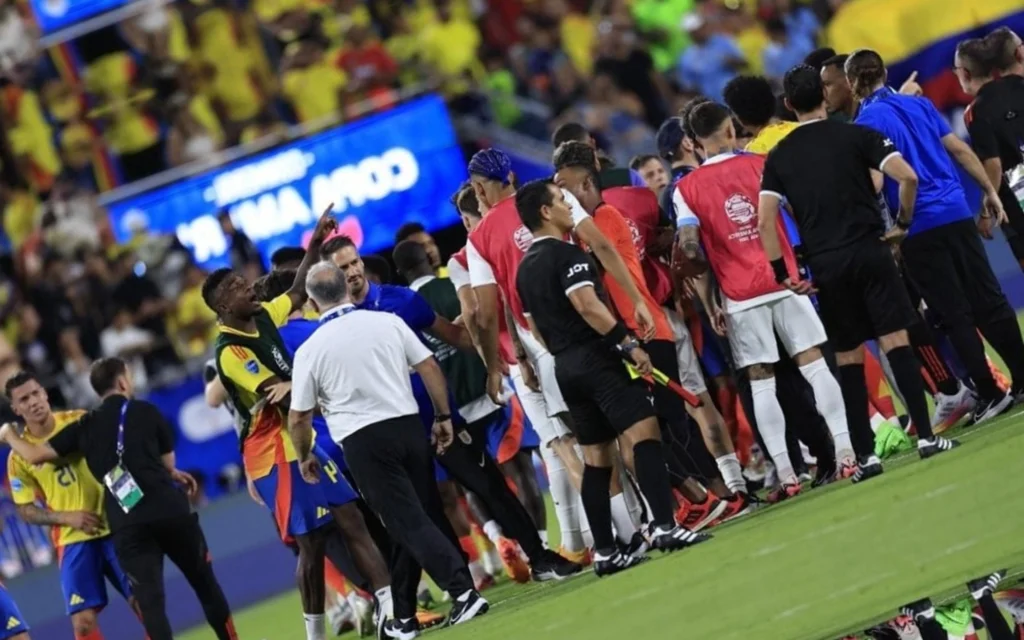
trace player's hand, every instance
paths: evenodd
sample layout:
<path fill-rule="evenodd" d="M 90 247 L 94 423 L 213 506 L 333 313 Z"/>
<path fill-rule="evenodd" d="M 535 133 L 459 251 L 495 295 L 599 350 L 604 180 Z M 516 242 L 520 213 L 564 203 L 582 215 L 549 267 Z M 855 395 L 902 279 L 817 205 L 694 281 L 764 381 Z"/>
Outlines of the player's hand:
<path fill-rule="evenodd" d="M 177 484 L 182 485 L 186 493 L 190 497 L 194 497 L 198 491 L 198 484 L 192 475 L 186 472 L 175 469 L 171 473 L 172 480 L 174 480 Z"/>
<path fill-rule="evenodd" d="M 319 484 L 321 475 L 321 466 L 319 461 L 315 455 L 311 454 L 300 463 L 300 473 L 305 482 L 312 484 Z"/>
<path fill-rule="evenodd" d="M 487 379 L 486 388 L 487 394 L 494 403 L 503 406 L 505 402 L 503 397 L 504 393 L 504 379 L 501 371 L 489 371 Z"/>
<path fill-rule="evenodd" d="M 97 514 L 86 511 L 70 511 L 66 512 L 62 512 L 62 524 L 89 534 L 95 534 L 100 532 L 103 527 L 103 521 Z"/>
<path fill-rule="evenodd" d="M 265 506 L 265 504 L 258 492 L 252 479 L 247 476 L 246 479 L 247 489 L 250 496 L 259 506 Z"/>
<path fill-rule="evenodd" d="M 901 228 L 897 225 L 893 225 L 881 238 L 882 241 L 891 244 L 897 244 L 903 241 L 907 236 L 909 230 Z"/>
<path fill-rule="evenodd" d="M 814 286 L 813 283 L 807 280 L 795 280 L 788 278 L 782 282 L 783 286 L 799 295 L 807 295 L 818 292 Z"/>
<path fill-rule="evenodd" d="M 331 202 L 326 208 L 321 215 L 311 236 L 309 246 L 312 247 L 319 247 L 327 238 L 327 237 L 337 229 L 337 221 L 332 212 L 335 203 Z"/>
<path fill-rule="evenodd" d="M 642 348 L 637 347 L 629 352 L 629 356 L 635 367 L 640 374 L 646 376 L 650 375 L 652 371 L 652 364 L 648 355 Z"/>
<path fill-rule="evenodd" d="M 435 448 L 436 455 L 442 455 L 452 443 L 454 438 L 454 433 L 451 420 L 435 421 L 432 428 L 431 439 L 431 443 Z"/>
<path fill-rule="evenodd" d="M 1005 224 L 1008 220 L 1007 215 L 997 192 L 993 191 L 984 195 L 983 200 L 984 213 L 995 218 L 995 223 L 998 225 Z"/>
<path fill-rule="evenodd" d="M 898 92 L 903 95 L 916 96 L 920 96 L 923 94 L 923 90 L 920 84 L 916 80 L 919 73 L 915 70 L 901 86 Z"/>
<path fill-rule="evenodd" d="M 519 369 L 523 379 L 524 384 L 532 391 L 536 392 L 540 392 L 541 386 L 537 375 L 531 363 L 525 358 L 521 358 L 518 362 Z"/>
<path fill-rule="evenodd" d="M 994 216 L 985 214 L 985 215 L 980 216 L 977 222 L 977 228 L 980 234 L 984 239 L 989 240 L 994 239 L 993 230 L 996 225 L 996 220 Z M 2 439 L 2 435 L 0 435 L 0 439 Z"/>
<path fill-rule="evenodd" d="M 640 332 L 642 340 L 647 341 L 651 340 L 655 336 L 656 329 L 653 316 L 647 306 L 645 302 L 641 302 L 635 307 L 634 317 Z"/>
<path fill-rule="evenodd" d="M 290 394 L 292 386 L 292 381 L 282 381 L 273 384 L 268 387 L 266 395 L 267 401 L 271 404 L 279 404 Z"/>
<path fill-rule="evenodd" d="M 726 318 L 724 312 L 720 307 L 716 306 L 713 310 L 709 312 L 709 317 L 713 330 L 720 336 L 724 337 L 727 333 L 727 327 Z"/>

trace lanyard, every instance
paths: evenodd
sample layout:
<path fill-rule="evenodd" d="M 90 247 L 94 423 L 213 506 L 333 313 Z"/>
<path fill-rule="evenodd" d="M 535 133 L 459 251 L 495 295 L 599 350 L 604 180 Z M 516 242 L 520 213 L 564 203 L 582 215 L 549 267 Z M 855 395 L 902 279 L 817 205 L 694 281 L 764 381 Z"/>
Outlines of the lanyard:
<path fill-rule="evenodd" d="M 355 305 L 343 305 L 340 309 L 329 312 L 320 318 L 319 321 L 321 325 L 341 317 L 358 309 Z"/>
<path fill-rule="evenodd" d="M 119 464 L 123 461 L 124 443 L 124 432 L 126 413 L 130 400 L 126 400 L 120 411 L 120 416 L 118 428 L 116 452 L 119 460 Z"/>

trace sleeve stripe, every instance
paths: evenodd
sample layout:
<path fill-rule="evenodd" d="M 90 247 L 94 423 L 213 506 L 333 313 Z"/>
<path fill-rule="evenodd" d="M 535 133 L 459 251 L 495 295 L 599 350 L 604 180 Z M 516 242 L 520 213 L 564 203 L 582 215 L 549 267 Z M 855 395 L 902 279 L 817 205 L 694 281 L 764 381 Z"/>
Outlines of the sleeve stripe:
<path fill-rule="evenodd" d="M 595 283 L 588 281 L 584 281 L 572 285 L 565 290 L 566 297 L 567 296 L 574 291 L 580 289 L 584 287 L 593 287 Z"/>
<path fill-rule="evenodd" d="M 879 171 L 884 171 L 884 167 L 888 161 L 895 157 L 901 156 L 900 151 L 894 151 L 888 155 L 880 162 L 878 167 Z"/>
<path fill-rule="evenodd" d="M 783 195 L 775 191 L 767 190 L 761 190 L 759 193 L 760 196 L 764 196 L 766 195 L 771 196 L 776 198 L 780 201 L 784 201 L 785 199 Z"/>

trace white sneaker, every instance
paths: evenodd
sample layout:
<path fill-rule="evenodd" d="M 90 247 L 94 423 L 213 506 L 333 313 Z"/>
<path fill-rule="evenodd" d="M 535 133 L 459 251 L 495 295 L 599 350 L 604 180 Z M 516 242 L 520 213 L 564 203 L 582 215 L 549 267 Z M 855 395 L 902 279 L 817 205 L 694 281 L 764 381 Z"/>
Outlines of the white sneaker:
<path fill-rule="evenodd" d="M 376 635 L 377 631 L 376 621 L 374 617 L 374 607 L 372 603 L 356 593 L 353 592 L 348 595 L 347 600 L 353 612 L 354 622 L 355 629 L 360 637 Z"/>
<path fill-rule="evenodd" d="M 335 636 L 339 636 L 346 631 L 357 627 L 357 622 L 351 606 L 344 598 L 339 597 L 335 605 L 327 608 L 325 611 L 327 621 Z"/>
<path fill-rule="evenodd" d="M 965 385 L 961 383 L 956 394 L 952 395 L 938 394 L 934 395 L 935 409 L 931 423 L 933 432 L 937 434 L 941 433 L 956 425 L 960 420 L 974 410 L 977 400 L 973 392 Z"/>

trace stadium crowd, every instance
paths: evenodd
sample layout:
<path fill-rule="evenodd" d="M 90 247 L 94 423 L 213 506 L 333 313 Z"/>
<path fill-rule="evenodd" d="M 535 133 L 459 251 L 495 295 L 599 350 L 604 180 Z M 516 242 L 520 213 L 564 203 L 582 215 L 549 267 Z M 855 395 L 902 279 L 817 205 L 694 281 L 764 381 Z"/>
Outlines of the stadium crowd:
<path fill-rule="evenodd" d="M 473 588 L 451 592 L 453 625 L 487 612 L 483 591 L 501 570 L 515 581 L 564 579 L 589 564 L 604 576 L 639 564 L 650 549 L 675 550 L 706 541 L 715 525 L 775 502 L 846 478 L 861 482 L 882 473 L 882 459 L 912 448 L 926 459 L 958 445 L 939 434 L 965 419 L 976 425 L 1004 413 L 1024 397 L 1024 345 L 1018 330 L 995 324 L 1006 303 L 997 284 L 956 271 L 964 293 L 980 282 L 991 296 L 960 309 L 914 275 L 913 258 L 931 203 L 914 199 L 938 184 L 951 191 L 952 157 L 982 186 L 986 207 L 970 227 L 969 254 L 998 223 L 1011 232 L 1024 215 L 1002 170 L 990 171 L 1000 146 L 953 147 L 948 124 L 894 131 L 868 108 L 886 100 L 931 112 L 913 80 L 896 91 L 885 88 L 885 63 L 872 52 L 848 56 L 816 48 L 816 32 L 840 3 L 647 1 L 480 8 L 457 1 L 329 4 L 256 0 L 244 9 L 220 3 L 154 3 L 121 24 L 105 27 L 71 42 L 82 64 L 79 85 L 50 70 L 30 45 L 6 50 L 4 224 L 14 251 L 3 282 L 6 376 L 27 368 L 57 406 L 90 407 L 89 364 L 105 355 L 125 359 L 139 390 L 199 370 L 214 355 L 206 397 L 230 405 L 236 417 L 250 493 L 274 512 L 291 499 L 291 520 L 275 517 L 282 539 L 297 551 L 307 638 L 325 638 L 324 579 L 331 587 L 326 616 L 339 632 L 373 617 L 379 637 L 410 638 L 442 618 L 410 607 L 409 584 L 385 586 L 321 542 L 338 528 L 352 547 L 351 517 L 319 485 L 350 481 L 329 410 L 308 442 L 286 417 L 293 373 L 301 371 L 299 346 L 316 328 L 316 309 L 302 306 L 310 266 L 323 259 L 356 309 L 393 312 L 426 341 L 449 382 L 451 405 L 413 383 L 422 421 L 453 448 L 439 453 L 438 488 L 421 496 L 443 535 L 463 559 Z M 235 144 L 288 134 L 293 123 L 315 129 L 399 100 L 396 89 L 426 80 L 445 94 L 454 115 L 482 119 L 552 143 L 555 182 L 518 185 L 504 152 L 487 147 L 471 157 L 468 182 L 452 199 L 469 233 L 469 244 L 446 260 L 429 234 L 413 225 L 399 231 L 392 260 L 400 278 L 362 258 L 351 241 L 318 228 L 310 247 L 278 253 L 268 271 L 251 241 L 223 214 L 222 230 L 230 240 L 232 269 L 205 274 L 176 240 L 139 231 L 128 245 L 116 246 L 96 198 L 99 157 L 116 158 L 124 181 L 139 179 Z M 829 121 L 867 124 L 856 152 L 831 151 L 842 170 L 827 180 L 864 179 L 850 191 L 870 185 L 855 232 L 904 243 L 905 271 L 922 292 L 908 295 L 886 249 L 881 269 L 898 291 L 875 289 L 877 272 L 841 284 L 822 259 L 814 219 L 788 175 L 780 153 L 761 157 L 827 111 Z M 982 96 L 986 81 L 1008 86 L 1020 79 L 1023 50 L 1016 34 L 1001 30 L 959 47 L 955 69 L 966 93 Z M 568 315 L 551 322 L 550 296 L 516 280 L 516 269 L 533 237 L 571 232 L 592 258 L 538 256 L 532 268 L 550 268 Z M 638 388 L 621 367 L 592 383 L 565 374 L 578 333 L 610 347 L 596 360 L 572 361 L 590 374 L 622 356 L 653 383 L 653 407 L 625 409 Z M 554 501 L 562 548 L 547 550 L 547 524 L 530 461 L 534 451 L 543 459 Z M 886 628 L 916 624 L 925 639 L 946 637 L 929 602 L 917 602 Z M 969 584 L 993 639 L 1012 639 L 991 614 L 996 576 Z M 717 180 L 714 166 L 740 158 L 748 181 L 728 192 L 692 187 Z M 492 476 L 474 476 L 460 463 L 467 440 L 486 443 Z M 350 489 L 383 556 L 401 535 L 369 525 L 376 517 Z M 290 496 L 265 458 L 272 442 L 286 452 Z M 784 196 L 792 207 L 781 234 L 763 216 Z M 1008 363 L 1010 378 L 984 358 L 978 329 Z M 934 214 L 940 226 L 974 217 L 964 207 Z M 937 171 L 918 150 L 926 138 L 944 156 Z M 550 106 L 549 119 L 523 108 L 525 97 Z M 15 397 L 24 379 L 7 391 L 14 415 L 28 419 Z M 743 251 L 721 248 L 736 238 L 728 224 L 742 228 Z M 885 316 L 861 309 L 887 294 Z M 568 338 L 554 328 L 566 318 L 578 323 Z M 866 339 L 879 339 L 878 355 L 857 350 Z M 734 259 L 752 265 L 747 274 L 723 264 Z M 837 313 L 836 298 L 863 295 Z M 851 329 L 837 314 L 867 318 Z M 811 125 L 782 147 L 792 152 Z M 1014 84 L 1004 100 L 1023 100 Z M 3 19 L 19 20 L 13 4 Z"/>

